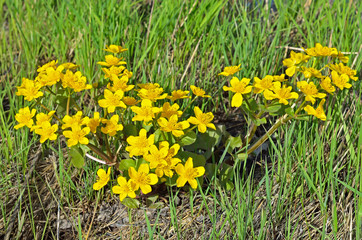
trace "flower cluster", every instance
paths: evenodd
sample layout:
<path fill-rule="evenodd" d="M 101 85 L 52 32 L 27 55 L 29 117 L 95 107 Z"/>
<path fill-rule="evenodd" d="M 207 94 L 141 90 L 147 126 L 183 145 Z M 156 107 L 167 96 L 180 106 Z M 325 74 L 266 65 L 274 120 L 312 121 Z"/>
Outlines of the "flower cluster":
<path fill-rule="evenodd" d="M 133 73 L 127 69 L 127 63 L 119 54 L 128 50 L 120 46 L 110 45 L 103 49 L 111 54 L 105 55 L 105 60 L 97 63 L 102 67 L 104 77 L 91 87 L 84 75 L 76 69 L 80 66 L 70 63 L 58 64 L 58 61 L 52 61 L 38 68 L 38 76 L 33 80 L 24 78 L 16 94 L 23 97 L 28 101 L 34 101 L 48 113 L 37 113 L 35 108 L 31 109 L 27 107 L 20 109 L 16 116 L 17 123 L 15 130 L 25 126 L 40 137 L 40 142 L 44 144 L 47 140 L 54 141 L 62 134 L 67 140 L 67 146 L 71 149 L 80 149 L 81 144 L 87 146 L 89 150 L 98 155 L 101 159 L 91 156 L 91 159 L 96 160 L 109 166 L 107 170 L 100 168 L 97 172 L 98 178 L 93 186 L 93 190 L 101 190 L 112 178 L 112 173 L 118 173 L 117 181 L 118 185 L 113 186 L 112 192 L 119 195 L 121 201 L 127 198 L 135 198 L 139 195 L 151 193 L 153 185 L 164 183 L 182 188 L 188 182 L 192 189 L 196 189 L 198 184 L 196 179 L 204 175 L 205 171 L 204 163 L 197 163 L 183 147 L 188 144 L 182 138 L 217 129 L 212 122 L 214 115 L 210 112 L 204 112 L 198 107 L 194 107 L 193 112 L 188 109 L 197 98 L 210 98 L 203 89 L 192 85 L 189 90 L 174 90 L 169 94 L 157 83 L 132 83 Z M 90 91 L 86 94 L 99 97 L 93 100 L 95 106 L 81 103 L 82 91 Z M 45 103 L 53 99 L 64 99 L 58 103 L 63 107 L 51 112 Z M 86 112 L 92 112 L 88 117 Z M 117 142 L 117 146 L 110 144 Z M 186 106 L 183 110 L 180 106 Z"/>
<path fill-rule="evenodd" d="M 251 106 L 249 102 L 257 95 L 263 96 L 264 100 L 260 100 L 259 108 L 260 112 L 254 116 L 260 117 L 268 113 L 268 108 L 281 104 L 285 106 L 284 109 L 292 106 L 292 102 L 296 107 L 292 117 L 297 118 L 303 115 L 299 111 L 304 110 L 307 114 L 312 115 L 324 121 L 327 119 L 323 106 L 326 101 L 325 99 L 328 95 L 332 95 L 336 92 L 352 86 L 350 80 L 357 81 L 356 71 L 343 64 L 348 62 L 349 58 L 335 48 L 324 47 L 318 42 L 315 47 L 306 49 L 302 52 L 298 53 L 291 51 L 289 58 L 283 60 L 283 64 L 286 68 L 285 74 L 273 76 L 269 75 L 262 78 L 254 77 L 253 84 L 249 78 L 242 78 L 240 81 L 237 77 L 233 77 L 230 81 L 230 86 L 223 86 L 224 91 L 229 91 L 233 93 L 231 104 L 232 107 L 243 107 L 243 102 L 246 109 Z M 228 67 L 218 75 L 232 76 L 240 69 L 240 66 Z M 326 65 L 319 65 L 324 57 L 329 61 Z M 319 101 L 318 106 L 314 107 L 317 101 Z M 336 63 L 330 62 L 330 60 L 337 61 Z"/>

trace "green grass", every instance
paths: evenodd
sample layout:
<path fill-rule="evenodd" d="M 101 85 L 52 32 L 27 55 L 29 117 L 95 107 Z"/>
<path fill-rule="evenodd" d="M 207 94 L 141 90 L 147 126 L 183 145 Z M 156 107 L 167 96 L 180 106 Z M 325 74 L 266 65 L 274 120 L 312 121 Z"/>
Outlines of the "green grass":
<path fill-rule="evenodd" d="M 282 72 L 282 60 L 287 55 L 284 46 L 311 47 L 318 42 L 335 47 L 344 52 L 357 52 L 361 50 L 362 5 L 355 1 L 335 0 L 332 5 L 323 0 L 313 1 L 307 9 L 302 1 L 274 1 L 277 12 L 273 12 L 263 6 L 247 1 L 94 1 L 20 1 L 0 0 L 2 11 L 0 15 L 0 127 L 0 176 L 1 206 L 0 236 L 4 236 L 12 224 L 12 238 L 23 236 L 57 239 L 56 214 L 58 210 L 74 225 L 72 236 L 81 239 L 96 236 L 96 232 L 82 211 L 88 211 L 92 214 L 98 198 L 97 193 L 92 190 L 97 164 L 89 162 L 83 170 L 68 168 L 68 161 L 61 144 L 51 146 L 56 160 L 49 160 L 49 151 L 44 148 L 43 159 L 37 162 L 37 168 L 26 182 L 25 177 L 32 165 L 29 158 L 37 148 L 38 139 L 33 137 L 25 130 L 14 131 L 16 111 L 25 105 L 15 93 L 23 77 L 34 78 L 37 66 L 54 59 L 60 62 L 70 61 L 81 65 L 81 71 L 92 84 L 101 78 L 100 67 L 95 63 L 104 57 L 103 47 L 107 44 L 121 44 L 129 49 L 125 56 L 137 82 L 158 82 L 167 91 L 180 88 L 185 89 L 192 84 L 202 87 L 213 96 L 202 104 L 211 111 L 226 110 L 226 115 L 231 112 L 222 97 L 222 87 L 225 83 L 224 78 L 217 76 L 224 66 L 242 64 L 242 70 L 237 76 L 249 78 Z M 185 238 L 192 236 L 195 220 L 200 217 L 204 238 L 218 239 L 224 237 L 240 239 L 294 239 L 298 237 L 311 239 L 362 238 L 362 161 L 361 85 L 358 81 L 352 89 L 339 96 L 327 109 L 329 121 L 323 123 L 316 121 L 288 123 L 278 131 L 278 138 L 270 143 L 268 160 L 260 159 L 260 165 L 254 165 L 250 173 L 237 171 L 243 166 L 235 166 L 236 181 L 235 190 L 230 192 L 210 184 L 208 188 L 187 196 L 191 225 L 184 224 L 183 219 L 187 217 L 172 200 L 177 198 L 170 192 L 169 218 L 176 237 Z M 158 209 L 155 219 L 148 218 L 142 208 L 141 213 L 129 211 L 129 222 L 136 221 L 134 225 L 124 225 L 123 231 L 130 232 L 134 239 L 141 238 L 148 239 L 151 235 L 156 239 L 166 238 L 161 225 L 163 216 Z M 349 64 L 360 73 L 362 58 L 352 55 Z M 99 201 L 110 202 L 111 198 L 109 192 L 100 191 Z M 142 228 L 136 222 L 142 215 L 146 217 Z M 25 223 L 29 230 L 18 232 Z M 118 235 L 126 238 L 124 232 L 120 231 Z M 17 203 L 20 210 L 16 212 Z M 83 206 L 87 202 L 91 205 Z"/>

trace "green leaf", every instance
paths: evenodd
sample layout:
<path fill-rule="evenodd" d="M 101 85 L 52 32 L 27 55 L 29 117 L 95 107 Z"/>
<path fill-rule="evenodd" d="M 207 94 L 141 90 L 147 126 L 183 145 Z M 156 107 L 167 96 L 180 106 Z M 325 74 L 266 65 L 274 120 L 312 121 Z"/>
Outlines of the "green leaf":
<path fill-rule="evenodd" d="M 133 208 L 139 208 L 140 204 L 140 202 L 136 199 L 129 198 L 125 198 L 121 203 L 125 205 L 126 207 Z"/>
<path fill-rule="evenodd" d="M 143 126 L 144 130 L 145 128 L 148 133 L 150 129 L 151 129 L 153 125 L 154 124 L 150 123 L 147 125 L 143 123 L 142 124 L 142 128 Z"/>
<path fill-rule="evenodd" d="M 293 119 L 304 121 L 308 121 L 310 118 L 310 116 L 308 115 L 304 115 L 306 116 L 298 116 Z"/>
<path fill-rule="evenodd" d="M 291 116 L 295 115 L 294 114 L 294 112 L 292 108 L 291 107 L 287 107 L 285 110 L 285 114 L 286 113 Z"/>
<path fill-rule="evenodd" d="M 85 155 L 80 147 L 76 146 L 74 146 L 70 148 L 70 152 L 69 155 L 71 159 L 72 164 L 77 168 L 82 168 L 84 164 L 84 159 Z"/>
<path fill-rule="evenodd" d="M 188 132 L 184 135 L 182 137 L 179 142 L 178 142 L 180 146 L 184 146 L 193 144 L 196 140 L 196 133 L 194 131 L 190 131 Z"/>
<path fill-rule="evenodd" d="M 124 126 L 124 128 L 123 132 L 126 137 L 133 136 L 138 136 L 138 132 L 135 124 L 128 124 Z"/>
<path fill-rule="evenodd" d="M 237 154 L 237 159 L 241 160 L 239 161 L 243 161 L 247 160 L 248 156 L 248 154 L 246 153 L 241 153 Z"/>
<path fill-rule="evenodd" d="M 60 116 L 64 115 L 66 112 L 68 97 L 64 96 L 61 96 L 57 95 L 55 99 L 55 103 L 57 107 L 56 112 L 57 115 Z M 70 110 L 72 106 L 72 102 L 70 102 L 69 107 Z"/>
<path fill-rule="evenodd" d="M 194 167 L 205 166 L 206 161 L 205 156 L 190 152 L 182 151 L 180 152 L 178 152 L 177 157 L 183 160 L 185 163 L 190 156 L 193 160 L 193 163 Z"/>
<path fill-rule="evenodd" d="M 141 158 L 137 160 L 136 163 L 136 169 L 138 169 L 141 164 L 147 163 L 147 161 L 143 158 Z"/>
<path fill-rule="evenodd" d="M 281 108 L 282 107 L 281 104 L 275 104 L 277 105 L 272 105 L 266 108 L 265 110 L 270 113 L 274 113 L 279 111 Z"/>
<path fill-rule="evenodd" d="M 217 164 L 211 163 L 207 163 L 205 166 L 205 174 L 207 178 L 212 179 L 213 176 L 218 173 L 217 168 Z"/>
<path fill-rule="evenodd" d="M 121 161 L 119 165 L 119 170 L 125 171 L 129 169 L 130 167 L 134 167 L 135 169 L 136 165 L 136 161 L 132 159 L 125 159 L 121 160 Z"/>
<path fill-rule="evenodd" d="M 240 136 L 232 137 L 234 136 L 229 136 L 229 137 L 226 142 L 225 145 L 226 147 L 229 143 L 229 147 L 227 151 L 230 153 L 232 153 L 232 151 L 236 148 L 240 148 L 242 145 L 242 141 Z"/>
<path fill-rule="evenodd" d="M 256 126 L 259 126 L 266 123 L 267 122 L 265 117 L 260 119 L 255 119 L 254 122 Z"/>

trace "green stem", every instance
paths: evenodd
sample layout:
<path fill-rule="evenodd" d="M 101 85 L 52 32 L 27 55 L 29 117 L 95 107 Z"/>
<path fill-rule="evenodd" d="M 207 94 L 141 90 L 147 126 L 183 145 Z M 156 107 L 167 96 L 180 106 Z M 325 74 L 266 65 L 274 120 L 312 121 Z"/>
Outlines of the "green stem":
<path fill-rule="evenodd" d="M 89 147 L 87 148 L 89 148 L 94 152 L 100 156 L 106 163 L 108 165 L 113 165 L 115 164 L 110 157 L 105 154 L 97 147 L 90 143 L 86 145 Z"/>
<path fill-rule="evenodd" d="M 259 139 L 255 144 L 248 149 L 247 154 L 251 154 L 253 152 L 267 140 L 281 125 L 288 121 L 292 119 L 293 118 L 287 115 L 289 114 L 285 114 L 283 117 L 279 118 L 275 124 Z"/>

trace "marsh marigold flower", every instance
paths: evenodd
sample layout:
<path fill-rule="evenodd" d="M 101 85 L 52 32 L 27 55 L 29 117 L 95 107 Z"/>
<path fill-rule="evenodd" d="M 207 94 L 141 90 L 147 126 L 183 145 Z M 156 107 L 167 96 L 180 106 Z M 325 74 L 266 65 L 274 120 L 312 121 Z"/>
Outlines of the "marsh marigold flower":
<path fill-rule="evenodd" d="M 305 108 L 304 106 L 304 110 L 310 115 L 313 115 L 318 118 L 324 121 L 326 120 L 326 116 L 324 111 L 323 108 L 323 104 L 325 103 L 325 99 L 322 99 L 320 103 L 316 109 L 315 110 L 312 106 L 308 105 Z"/>
<path fill-rule="evenodd" d="M 35 129 L 35 133 L 41 136 L 40 141 L 40 143 L 44 143 L 47 139 L 52 140 L 54 140 L 53 141 L 57 139 L 56 131 L 58 130 L 58 125 L 56 124 L 51 125 L 51 123 L 49 122 L 43 122 L 39 128 Z"/>
<path fill-rule="evenodd" d="M 135 198 L 136 196 L 134 188 L 135 190 L 135 184 L 132 180 L 128 180 L 128 182 L 125 177 L 121 176 L 120 175 L 117 179 L 117 181 L 118 185 L 112 187 L 112 192 L 115 194 L 119 194 L 120 201 L 123 201 L 127 196 L 131 198 Z"/>
<path fill-rule="evenodd" d="M 24 99 L 28 101 L 32 101 L 32 100 L 40 97 L 43 96 L 43 92 L 39 91 L 42 86 L 41 84 L 37 82 L 26 78 L 22 78 L 22 82 L 21 86 L 17 86 L 18 90 L 16 93 L 17 96 L 22 96 L 26 97 Z"/>
<path fill-rule="evenodd" d="M 332 71 L 331 76 L 332 74 L 332 80 L 333 84 L 339 88 L 339 89 L 343 90 L 345 88 L 349 88 L 353 86 L 349 83 L 349 77 L 345 74 L 339 75 L 336 71 Z"/>
<path fill-rule="evenodd" d="M 279 99 L 279 103 L 281 103 L 285 105 L 288 105 L 288 99 L 296 99 L 298 98 L 298 94 L 296 92 L 292 92 L 292 88 L 291 86 L 287 87 L 286 85 L 281 86 L 281 83 L 279 82 L 274 82 L 274 86 L 272 90 L 265 90 L 264 95 L 264 97 L 268 100 Z"/>
<path fill-rule="evenodd" d="M 166 164 L 158 164 L 155 171 L 156 175 L 160 178 L 164 175 L 171 178 L 173 175 L 173 171 L 178 163 L 182 161 L 178 158 L 173 157 L 176 156 L 180 148 L 180 144 L 175 144 L 170 147 L 169 148 L 169 143 L 166 141 L 162 141 L 164 142 L 160 142 L 159 147 L 160 151 L 167 150 L 167 155 L 164 160 L 166 161 Z"/>
<path fill-rule="evenodd" d="M 99 125 L 101 121 L 100 117 L 100 113 L 98 112 L 94 112 L 94 117 L 89 119 L 88 124 L 87 122 L 87 126 L 91 129 L 89 130 L 93 133 L 96 133 L 97 128 Z"/>
<path fill-rule="evenodd" d="M 326 97 L 326 94 L 324 93 L 319 93 L 317 88 L 315 84 L 312 82 L 309 83 L 305 81 L 301 81 L 297 83 L 297 87 L 306 95 L 304 100 L 312 102 L 312 104 L 314 104 L 316 100 L 315 98 L 322 98 Z"/>
<path fill-rule="evenodd" d="M 154 140 L 155 134 L 151 134 L 147 139 L 147 132 L 145 129 L 141 129 L 139 133 L 139 136 L 129 136 L 127 139 L 127 143 L 130 145 L 126 147 L 126 151 L 128 151 L 130 156 L 130 157 L 137 156 L 142 156 L 148 153 L 149 150 L 152 145 L 154 145 Z"/>
<path fill-rule="evenodd" d="M 113 53 L 121 53 L 126 51 L 129 49 L 124 48 L 121 46 L 116 45 L 112 45 L 108 46 L 106 44 L 106 49 L 104 49 L 105 51 Z"/>
<path fill-rule="evenodd" d="M 43 86 L 51 86 L 55 84 L 60 81 L 63 76 L 62 70 L 63 72 L 64 68 L 63 66 L 60 66 L 55 69 L 52 67 L 50 67 L 46 68 L 46 70 L 37 76 L 36 80 Z"/>
<path fill-rule="evenodd" d="M 178 122 L 178 116 L 176 115 L 172 115 L 167 121 L 167 119 L 162 117 L 157 121 L 160 126 L 160 130 L 166 132 L 171 132 L 175 137 L 179 137 L 183 135 L 185 135 L 184 134 L 183 130 L 187 129 L 190 125 L 189 122 L 185 121 Z"/>
<path fill-rule="evenodd" d="M 105 99 L 102 99 L 98 101 L 100 107 L 105 108 L 106 108 L 109 113 L 113 113 L 117 107 L 127 108 L 127 107 L 123 102 L 121 99 L 123 98 L 124 92 L 121 90 L 119 90 L 114 93 L 107 89 L 104 90 L 104 95 Z"/>
<path fill-rule="evenodd" d="M 90 131 L 90 128 L 88 127 L 83 128 L 83 130 L 80 126 L 78 127 L 73 127 L 72 126 L 71 131 L 64 131 L 63 134 L 66 138 L 69 138 L 67 142 L 68 147 L 71 147 L 78 144 L 79 143 L 85 145 L 87 145 L 89 142 L 88 138 L 86 138 L 86 135 L 88 135 Z"/>
<path fill-rule="evenodd" d="M 38 113 L 36 116 L 36 125 L 34 125 L 31 127 L 31 131 L 32 131 L 36 129 L 40 128 L 43 123 L 50 122 L 52 118 L 52 117 L 55 113 L 55 111 L 51 111 L 47 114 L 43 113 Z"/>
<path fill-rule="evenodd" d="M 205 113 L 202 112 L 200 108 L 196 106 L 194 109 L 195 117 L 191 117 L 187 120 L 192 124 L 197 125 L 198 127 L 199 132 L 204 133 L 206 132 L 207 127 L 216 130 L 215 124 L 211 123 L 214 117 L 214 116 L 211 112 Z"/>
<path fill-rule="evenodd" d="M 150 173 L 149 172 L 149 165 L 147 164 L 141 164 L 137 172 L 134 167 L 130 167 L 128 171 L 131 180 L 134 184 L 135 190 L 141 189 L 142 193 L 145 194 L 149 193 L 153 190 L 152 189 L 150 185 L 154 185 L 158 182 L 158 178 L 156 174 Z"/>
<path fill-rule="evenodd" d="M 18 112 L 15 116 L 15 118 L 19 124 L 15 125 L 14 128 L 14 129 L 18 129 L 24 126 L 26 126 L 29 128 L 31 128 L 34 122 L 32 118 L 33 118 L 36 113 L 36 109 L 33 109 L 30 111 L 29 107 L 27 107 L 19 109 L 19 114 Z"/>
<path fill-rule="evenodd" d="M 158 100 L 165 99 L 167 97 L 167 93 L 162 94 L 164 90 L 162 89 L 164 88 L 147 89 L 143 88 L 139 90 L 138 96 L 142 99 L 148 99 L 154 102 L 156 102 Z"/>
<path fill-rule="evenodd" d="M 122 101 L 128 106 L 132 106 L 136 105 L 139 101 L 133 97 L 132 97 L 127 96 L 123 97 Z"/>
<path fill-rule="evenodd" d="M 150 164 L 150 168 L 153 169 L 159 166 L 165 166 L 167 165 L 166 158 L 168 154 L 168 146 L 167 148 L 163 147 L 161 147 L 161 143 L 160 142 L 160 147 L 159 149 L 154 145 L 151 146 L 148 154 L 146 154 L 143 156 L 145 160 L 149 162 Z M 159 175 L 158 177 L 160 177 Z"/>
<path fill-rule="evenodd" d="M 230 82 L 231 87 L 224 86 L 223 89 L 225 91 L 230 91 L 235 93 L 233 97 L 232 98 L 231 106 L 234 107 L 239 107 L 241 106 L 243 101 L 243 96 L 241 95 L 245 94 L 250 93 L 252 89 L 252 86 L 248 86 L 250 79 L 248 78 L 242 78 L 242 80 L 240 80 L 236 77 L 233 77 Z"/>
<path fill-rule="evenodd" d="M 102 68 L 102 70 L 105 74 L 104 78 L 106 79 L 111 77 L 112 74 L 116 74 L 114 75 L 119 76 L 126 67 L 122 66 L 112 66 L 109 68 Z"/>
<path fill-rule="evenodd" d="M 355 81 L 359 80 L 358 79 L 355 75 L 357 74 L 357 71 L 352 69 L 347 66 L 346 66 L 342 63 L 338 63 L 340 64 L 331 64 L 329 65 L 330 69 L 334 70 L 335 71 L 339 74 L 345 74 L 351 79 Z"/>
<path fill-rule="evenodd" d="M 316 69 L 311 67 L 312 68 L 308 68 L 303 66 L 301 68 L 301 72 L 303 73 L 304 77 L 308 79 L 312 77 L 314 77 L 318 78 L 323 79 L 324 77 L 319 70 Z"/>
<path fill-rule="evenodd" d="M 83 125 L 86 125 L 89 121 L 89 117 L 84 117 L 83 119 L 82 114 L 83 114 L 82 111 L 78 111 L 74 116 L 65 115 L 63 119 L 62 119 L 64 123 L 63 122 L 62 129 L 63 129 L 75 127 L 79 127 Z"/>
<path fill-rule="evenodd" d="M 98 169 L 97 173 L 98 177 L 97 181 L 93 185 L 93 189 L 95 190 L 99 190 L 105 186 L 109 181 L 110 180 L 111 168 L 109 167 L 107 171 L 107 172 L 103 169 Z"/>
<path fill-rule="evenodd" d="M 338 55 L 338 52 L 336 48 L 331 48 L 324 46 L 323 47 L 320 43 L 316 43 L 315 47 L 307 49 L 305 49 L 305 52 L 310 56 L 314 56 L 316 57 L 321 56 L 326 57 L 324 56 Z"/>
<path fill-rule="evenodd" d="M 274 86 L 273 83 L 274 79 L 273 76 L 268 75 L 263 78 L 264 79 L 259 79 L 258 77 L 254 77 L 254 92 L 258 94 L 264 92 L 264 90 L 269 89 L 270 89 Z"/>
<path fill-rule="evenodd" d="M 98 65 L 99 63 L 99 65 L 108 67 L 121 65 L 125 65 L 126 63 L 125 61 L 121 61 L 122 59 L 123 58 L 118 58 L 112 55 L 106 55 L 105 58 L 105 62 L 97 62 Z"/>
<path fill-rule="evenodd" d="M 300 63 L 307 62 L 310 58 L 310 56 L 306 55 L 303 53 L 296 53 L 293 51 L 291 51 L 290 56 L 291 57 L 283 60 L 283 65 L 287 67 L 286 72 L 286 74 L 290 77 L 294 75 L 296 71 L 298 65 L 302 64 Z"/>
<path fill-rule="evenodd" d="M 205 95 L 205 91 L 202 89 L 193 85 L 191 85 L 190 88 L 192 90 L 193 94 L 199 97 L 208 98 L 212 96 L 209 95 Z"/>
<path fill-rule="evenodd" d="M 58 60 L 52 60 L 52 61 L 47 63 L 43 65 L 37 69 L 37 72 L 44 72 L 47 68 L 51 68 L 55 69 L 58 62 Z"/>
<path fill-rule="evenodd" d="M 112 87 L 110 83 L 107 84 L 107 88 L 113 92 L 115 92 L 119 90 L 121 90 L 124 92 L 130 91 L 130 90 L 134 88 L 134 85 L 127 85 L 129 80 L 127 76 L 122 76 L 120 79 L 117 75 L 113 74 L 111 75 L 111 79 L 113 82 Z"/>
<path fill-rule="evenodd" d="M 144 99 L 141 103 L 141 107 L 136 106 L 132 106 L 131 109 L 133 112 L 137 114 L 137 115 L 132 118 L 132 121 L 144 121 L 146 124 L 151 121 L 155 118 L 155 114 L 160 112 L 161 110 L 160 108 L 152 106 L 152 101 L 148 99 Z"/>
<path fill-rule="evenodd" d="M 331 83 L 331 79 L 329 77 L 325 77 L 327 78 L 322 79 L 320 83 L 320 85 L 326 92 L 331 93 L 335 92 L 335 88 Z"/>
<path fill-rule="evenodd" d="M 65 67 L 64 68 L 64 69 L 71 70 L 73 70 L 79 67 L 79 65 L 74 64 L 70 62 L 66 62 L 68 63 L 64 63 L 59 66 Z"/>
<path fill-rule="evenodd" d="M 189 91 L 178 90 L 174 90 L 173 92 L 172 90 L 171 96 L 169 96 L 166 98 L 173 100 L 171 101 L 175 101 L 181 99 L 190 98 L 190 96 L 188 96 L 189 92 Z"/>
<path fill-rule="evenodd" d="M 106 126 L 101 128 L 101 131 L 104 133 L 110 135 L 108 136 L 112 136 L 116 135 L 117 131 L 119 131 L 123 130 L 123 126 L 122 124 L 118 124 L 119 120 L 119 115 L 113 115 L 110 120 L 106 119 L 102 119 L 102 123 L 105 123 L 106 125 Z"/>
<path fill-rule="evenodd" d="M 225 67 L 223 71 L 224 72 L 219 73 L 218 75 L 228 76 L 233 75 L 237 72 L 239 72 L 241 70 L 240 66 L 242 65 L 240 64 L 237 66 L 233 66 Z"/>
<path fill-rule="evenodd" d="M 169 102 L 167 102 L 163 104 L 162 108 L 161 117 L 169 118 L 174 115 L 177 115 L 179 118 L 182 114 L 182 111 L 178 111 L 179 107 L 180 106 L 176 103 L 172 105 L 171 106 Z"/>
<path fill-rule="evenodd" d="M 177 173 L 179 176 L 176 182 L 177 183 L 177 187 L 182 187 L 188 182 L 193 189 L 197 189 L 197 182 L 196 178 L 202 176 L 205 172 L 205 168 L 203 167 L 198 167 L 194 168 L 193 165 L 193 160 L 190 156 L 186 162 L 185 165 L 179 164 L 177 165 L 175 169 Z"/>

